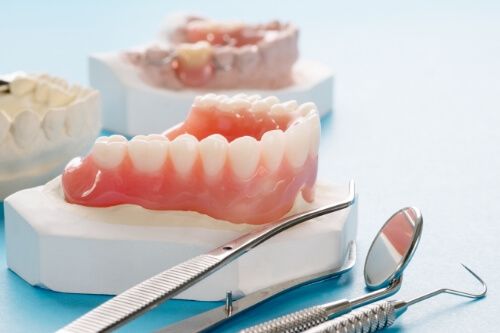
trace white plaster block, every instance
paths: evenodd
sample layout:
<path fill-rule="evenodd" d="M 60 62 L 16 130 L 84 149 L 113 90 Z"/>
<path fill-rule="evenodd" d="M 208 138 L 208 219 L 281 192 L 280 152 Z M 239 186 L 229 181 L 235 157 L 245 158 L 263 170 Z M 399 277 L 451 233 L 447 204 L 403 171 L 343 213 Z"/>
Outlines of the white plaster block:
<path fill-rule="evenodd" d="M 70 204 L 64 201 L 58 177 L 45 185 L 20 191 L 8 197 L 5 202 L 5 226 L 7 261 L 9 268 L 30 284 L 62 292 L 100 294 L 117 294 L 155 274 L 199 254 L 206 252 L 251 230 L 254 226 L 238 225 L 208 217 L 197 213 L 152 211 L 135 205 L 124 205 L 106 208 L 91 208 Z M 227 290 L 232 290 L 236 297 L 292 278 L 337 267 L 343 263 L 349 242 L 355 240 L 357 221 L 357 207 L 353 206 L 341 211 L 309 221 L 283 232 L 254 249 L 178 296 L 183 299 L 206 300 L 221 300 Z M 298 198 L 295 209 L 300 210 L 309 209 L 330 202 L 344 199 L 348 194 L 348 186 L 331 186 L 318 184 L 316 201 L 311 205 Z"/>

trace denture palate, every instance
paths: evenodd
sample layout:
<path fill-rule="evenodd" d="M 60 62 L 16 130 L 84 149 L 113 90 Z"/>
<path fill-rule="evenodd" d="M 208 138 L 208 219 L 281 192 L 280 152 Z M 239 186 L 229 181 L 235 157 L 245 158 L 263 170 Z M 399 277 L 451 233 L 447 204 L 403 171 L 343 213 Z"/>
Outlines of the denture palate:
<path fill-rule="evenodd" d="M 313 103 L 298 105 L 294 100 L 282 103 L 275 97 L 262 98 L 256 95 L 250 96 L 241 94 L 231 97 L 210 94 L 196 98 L 186 121 L 162 134 L 140 135 L 128 141 L 122 136 L 115 135 L 98 138 L 89 156 L 76 158 L 67 165 L 62 178 L 66 201 L 87 206 L 106 207 L 121 204 L 135 204 L 151 210 L 177 210 L 194 211 L 234 223 L 264 224 L 284 216 L 292 207 L 297 195 L 301 194 L 310 203 L 314 198 L 314 185 L 316 180 L 320 124 L 318 113 Z"/>
<path fill-rule="evenodd" d="M 142 53 L 132 52 L 128 54 L 128 59 L 143 69 L 145 79 L 155 84 L 173 89 L 182 89 L 182 87 L 232 88 L 240 84 L 248 87 L 275 88 L 282 87 L 290 84 L 291 76 L 290 71 L 298 56 L 297 45 L 298 32 L 295 27 L 277 22 L 258 25 L 248 25 L 241 23 L 217 22 L 201 18 L 191 17 L 172 33 L 169 47 L 154 46 L 147 49 Z"/>

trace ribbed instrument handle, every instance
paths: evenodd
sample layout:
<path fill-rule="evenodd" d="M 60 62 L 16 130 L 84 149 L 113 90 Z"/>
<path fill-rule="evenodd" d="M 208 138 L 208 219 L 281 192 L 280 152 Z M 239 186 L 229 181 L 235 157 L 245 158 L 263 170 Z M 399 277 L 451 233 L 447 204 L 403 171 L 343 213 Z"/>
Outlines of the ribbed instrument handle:
<path fill-rule="evenodd" d="M 351 310 L 351 303 L 347 300 L 341 300 L 325 305 L 320 305 L 311 307 L 294 312 L 271 320 L 240 331 L 240 333 L 273 333 L 277 332 L 296 333 L 303 332 L 328 320 L 333 313 L 344 313 Z"/>
<path fill-rule="evenodd" d="M 310 328 L 320 324 L 328 320 L 328 315 L 325 309 L 319 306 L 309 308 L 291 313 L 240 331 L 240 333 L 269 333 L 273 332 L 294 333 L 302 332 Z"/>
<path fill-rule="evenodd" d="M 360 309 L 323 323 L 306 331 L 308 333 L 373 333 L 377 331 L 391 326 L 394 322 L 396 318 L 394 303 L 394 301 L 385 301 L 366 306 Z"/>

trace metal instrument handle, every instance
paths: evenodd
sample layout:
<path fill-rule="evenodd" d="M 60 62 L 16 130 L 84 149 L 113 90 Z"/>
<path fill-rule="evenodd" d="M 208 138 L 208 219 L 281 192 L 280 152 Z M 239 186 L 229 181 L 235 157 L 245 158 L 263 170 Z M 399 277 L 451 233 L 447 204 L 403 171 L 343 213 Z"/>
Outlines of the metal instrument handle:
<path fill-rule="evenodd" d="M 314 273 L 287 281 L 259 290 L 233 302 L 232 305 L 232 310 L 229 314 L 225 305 L 216 308 L 173 324 L 161 329 L 156 333 L 173 333 L 177 332 L 194 333 L 204 332 L 221 324 L 228 319 L 241 314 L 257 305 L 266 301 L 272 298 L 299 287 L 316 282 L 342 275 L 348 271 L 354 266 L 356 259 L 356 245 L 354 241 L 350 241 L 344 262 L 341 267 L 318 273 Z"/>
<path fill-rule="evenodd" d="M 130 319 L 146 312 L 160 303 L 176 295 L 201 279 L 209 272 L 217 268 L 222 262 L 223 258 L 207 254 L 198 256 L 171 268 L 148 279 L 118 295 L 87 313 L 59 331 L 61 333 L 105 332 L 116 328 Z"/>
<path fill-rule="evenodd" d="M 356 333 L 358 332 L 373 333 L 377 331 L 391 326 L 394 322 L 397 316 L 395 310 L 394 301 L 382 301 L 364 307 L 360 309 L 323 323 L 306 331 L 308 333 Z"/>
<path fill-rule="evenodd" d="M 353 204 L 355 199 L 355 192 L 354 183 L 351 179 L 349 183 L 349 194 L 346 199 L 338 203 L 328 205 L 280 219 L 242 236 L 205 254 L 189 260 L 152 277 L 118 295 L 92 310 L 60 330 L 57 333 L 78 333 L 105 332 L 115 329 L 165 301 L 175 296 L 225 265 L 263 242 L 287 229 L 311 219 L 346 208 Z"/>
<path fill-rule="evenodd" d="M 402 281 L 401 277 L 392 282 L 387 288 L 375 291 L 360 297 L 349 300 L 343 300 L 327 303 L 317 306 L 322 308 L 327 315 L 327 318 L 319 323 L 327 320 L 331 317 L 336 317 L 345 314 L 353 309 L 389 296 L 397 292 L 400 288 Z M 312 325 L 312 320 L 309 327 L 303 327 L 301 316 L 293 316 L 293 315 L 302 313 L 299 311 L 288 316 L 284 316 L 246 329 L 240 332 L 250 333 L 273 332 L 302 332 L 319 324 Z M 291 324 L 290 328 L 287 326 L 275 326 L 279 323 L 283 323 L 284 318 L 286 318 L 286 324 Z M 269 330 L 252 330 L 258 327 L 269 327 Z M 269 324 L 274 322 L 274 326 L 268 326 Z"/>
<path fill-rule="evenodd" d="M 291 313 L 240 331 L 240 333 L 270 333 L 279 332 L 296 333 L 303 332 L 322 323 L 327 321 L 332 313 L 344 313 L 351 310 L 351 303 L 347 300 L 340 300 L 329 304 L 328 307 L 323 305 L 315 306 L 311 307 Z"/>

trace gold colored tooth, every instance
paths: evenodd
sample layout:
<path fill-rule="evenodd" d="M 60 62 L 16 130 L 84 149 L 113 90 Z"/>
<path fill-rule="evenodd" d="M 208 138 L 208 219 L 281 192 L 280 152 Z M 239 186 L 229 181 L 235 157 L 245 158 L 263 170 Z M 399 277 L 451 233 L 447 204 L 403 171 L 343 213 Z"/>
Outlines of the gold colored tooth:
<path fill-rule="evenodd" d="M 181 64 L 191 68 L 203 66 L 209 62 L 211 58 L 213 53 L 212 46 L 208 42 L 204 41 L 200 41 L 193 44 L 181 44 L 177 47 L 176 52 L 177 58 L 181 63 Z"/>

